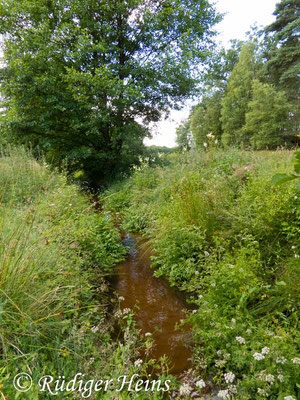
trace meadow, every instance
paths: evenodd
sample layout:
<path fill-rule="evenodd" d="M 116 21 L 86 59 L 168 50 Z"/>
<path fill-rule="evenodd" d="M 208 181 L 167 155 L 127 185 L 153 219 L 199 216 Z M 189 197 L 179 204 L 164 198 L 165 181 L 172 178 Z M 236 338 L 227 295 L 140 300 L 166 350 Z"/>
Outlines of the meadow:
<path fill-rule="evenodd" d="M 164 276 L 170 284 L 188 293 L 193 308 L 188 319 L 193 326 L 194 374 L 204 378 L 200 386 L 210 385 L 221 399 L 255 400 L 260 399 L 296 400 L 300 395 L 299 320 L 300 289 L 300 198 L 294 181 L 274 186 L 271 182 L 275 173 L 287 173 L 292 171 L 293 152 L 284 150 L 259 152 L 235 150 L 215 150 L 163 156 L 162 166 L 150 167 L 145 165 L 135 171 L 131 178 L 116 184 L 100 197 L 105 209 L 121 221 L 124 230 L 142 233 L 149 241 L 149 245 L 153 250 L 152 264 L 154 276 Z M 192 391 L 191 384 L 188 379 L 181 386 L 178 398 L 189 399 Z"/>

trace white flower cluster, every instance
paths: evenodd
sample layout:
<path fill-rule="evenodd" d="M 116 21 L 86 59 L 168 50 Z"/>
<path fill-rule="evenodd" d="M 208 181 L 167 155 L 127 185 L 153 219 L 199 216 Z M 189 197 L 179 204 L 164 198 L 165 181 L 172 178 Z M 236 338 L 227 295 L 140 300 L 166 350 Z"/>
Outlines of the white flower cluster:
<path fill-rule="evenodd" d="M 267 391 L 263 389 L 259 388 L 257 390 L 258 394 L 263 395 L 267 396 L 265 395 L 267 395 Z"/>
<path fill-rule="evenodd" d="M 300 364 L 300 358 L 298 357 L 296 357 L 292 359 L 292 362 L 295 364 Z"/>
<path fill-rule="evenodd" d="M 278 374 L 278 380 L 282 383 L 285 381 L 284 376 L 282 374 Z"/>
<path fill-rule="evenodd" d="M 261 350 L 261 354 L 265 354 L 264 355 L 269 353 L 270 349 L 269 347 L 265 347 Z"/>
<path fill-rule="evenodd" d="M 238 335 L 235 339 L 241 344 L 246 344 L 246 342 L 244 338 L 239 336 Z"/>
<path fill-rule="evenodd" d="M 297 400 L 292 396 L 286 396 L 285 395 L 284 400 Z"/>
<path fill-rule="evenodd" d="M 200 379 L 200 380 L 196 382 L 196 386 L 200 388 L 201 389 L 205 387 L 206 385 L 204 381 L 205 380 Z"/>
<path fill-rule="evenodd" d="M 272 384 L 274 383 L 275 379 L 274 375 L 270 374 L 267 374 L 261 373 L 258 375 L 258 379 L 259 379 L 265 382 Z"/>
<path fill-rule="evenodd" d="M 263 354 L 259 353 L 254 353 L 253 355 L 254 359 L 260 361 L 258 360 L 263 360 L 265 357 Z"/>
<path fill-rule="evenodd" d="M 285 357 L 279 356 L 281 357 L 277 357 L 276 359 L 276 363 L 279 364 L 285 364 L 287 360 Z"/>
<path fill-rule="evenodd" d="M 224 374 L 224 378 L 226 382 L 227 383 L 231 383 L 233 382 L 235 378 L 235 374 L 231 372 L 226 373 Z"/>
<path fill-rule="evenodd" d="M 192 393 L 192 387 L 187 383 L 185 383 L 181 385 L 179 392 L 181 396 L 186 396 L 190 395 L 191 391 Z"/>
<path fill-rule="evenodd" d="M 143 360 L 139 359 L 134 362 L 134 366 L 139 367 L 143 362 Z"/>
<path fill-rule="evenodd" d="M 230 399 L 231 396 L 230 393 L 228 389 L 224 389 L 226 390 L 221 390 L 218 392 L 218 396 L 222 399 Z"/>
<path fill-rule="evenodd" d="M 93 326 L 91 329 L 92 332 L 95 333 L 99 330 L 99 326 Z"/>

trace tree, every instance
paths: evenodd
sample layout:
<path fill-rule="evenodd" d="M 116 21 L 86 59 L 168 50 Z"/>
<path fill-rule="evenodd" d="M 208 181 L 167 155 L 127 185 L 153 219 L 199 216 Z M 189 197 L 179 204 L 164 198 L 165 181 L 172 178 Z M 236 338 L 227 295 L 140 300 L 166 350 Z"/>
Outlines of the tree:
<path fill-rule="evenodd" d="M 276 18 L 275 22 L 266 27 L 265 31 L 272 44 L 270 51 L 266 55 L 267 60 L 266 67 L 271 80 L 275 85 L 281 89 L 286 91 L 289 101 L 293 104 L 292 117 L 289 122 L 289 128 L 290 134 L 296 136 L 299 132 L 300 109 L 299 104 L 300 76 L 300 48 L 299 37 L 300 5 L 298 0 L 281 0 L 276 6 L 274 14 Z"/>
<path fill-rule="evenodd" d="M 190 119 L 187 119 L 187 120 L 183 122 L 177 127 L 176 132 L 176 143 L 178 144 L 178 148 L 180 152 L 189 151 L 191 148 L 191 134 L 190 123 Z"/>
<path fill-rule="evenodd" d="M 249 145 L 249 138 L 244 135 L 243 127 L 245 123 L 245 119 L 248 103 L 251 97 L 251 89 L 252 81 L 255 77 L 256 72 L 255 51 L 255 44 L 250 42 L 243 46 L 240 54 L 238 63 L 234 68 L 228 80 L 228 83 L 222 105 L 221 116 L 223 132 L 222 141 L 224 145 L 235 145 L 244 146 Z"/>
<path fill-rule="evenodd" d="M 195 75 L 199 65 L 207 56 L 206 48 L 213 35 L 211 28 L 219 19 L 214 9 L 207 0 L 119 0 L 112 2 L 104 0 L 19 0 L 4 0 L 0 12 L 0 28 L 5 37 L 4 55 L 6 64 L 1 73 L 2 90 L 5 98 L 6 111 L 2 126 L 11 139 L 40 147 L 46 154 L 47 158 L 58 165 L 65 159 L 73 172 L 82 172 L 88 181 L 98 185 L 109 179 L 120 175 L 138 161 L 139 155 L 143 150 L 143 139 L 147 133 L 146 122 L 156 121 L 171 107 L 178 108 L 186 98 L 196 92 L 197 82 Z"/>
<path fill-rule="evenodd" d="M 197 147 L 203 147 L 203 144 L 208 142 L 207 135 L 213 135 L 214 141 L 218 141 L 220 143 L 222 134 L 221 113 L 221 104 L 223 96 L 222 92 L 218 91 L 210 97 L 205 97 L 201 103 L 196 107 L 194 109 L 191 115 L 191 122 L 190 126 Z"/>
<path fill-rule="evenodd" d="M 224 92 L 227 86 L 228 79 L 233 69 L 238 62 L 240 53 L 243 43 L 242 41 L 238 40 L 231 40 L 231 46 L 228 50 L 223 47 L 215 49 L 210 56 L 206 67 L 203 72 L 202 81 L 202 91 L 207 97 L 216 91 Z"/>
<path fill-rule="evenodd" d="M 275 22 L 265 28 L 267 34 L 273 34 L 274 44 L 273 42 L 273 47 L 267 56 L 268 61 L 267 64 L 268 70 L 275 84 L 288 91 L 289 97 L 299 96 L 300 80 L 299 72 L 300 68 L 300 48 L 299 37 L 300 5 L 299 0 L 282 0 L 276 4 L 276 8 L 273 14 L 276 18 Z"/>
<path fill-rule="evenodd" d="M 250 141 L 254 149 L 264 149 L 266 148 L 273 149 L 280 145 L 284 144 L 285 140 L 284 136 L 285 132 L 285 128 L 288 118 L 288 114 L 290 107 L 284 92 L 276 90 L 274 86 L 263 83 L 255 79 L 252 84 L 252 98 L 248 105 L 248 110 L 246 114 L 246 122 L 243 129 L 247 136 L 250 137 Z"/>

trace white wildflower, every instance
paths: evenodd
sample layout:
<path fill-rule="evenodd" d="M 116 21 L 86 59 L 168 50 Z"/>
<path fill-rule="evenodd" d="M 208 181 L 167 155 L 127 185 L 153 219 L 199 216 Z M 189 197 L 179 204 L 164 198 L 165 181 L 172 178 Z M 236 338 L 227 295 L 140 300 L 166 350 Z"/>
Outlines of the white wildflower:
<path fill-rule="evenodd" d="M 205 380 L 200 379 L 200 380 L 196 382 L 196 386 L 200 388 L 201 389 L 205 387 L 206 385 L 204 381 Z"/>
<path fill-rule="evenodd" d="M 284 400 L 297 400 L 292 396 L 286 396 L 285 395 Z"/>
<path fill-rule="evenodd" d="M 197 312 L 196 308 L 195 310 L 192 311 L 193 314 L 196 314 Z"/>
<path fill-rule="evenodd" d="M 134 366 L 139 367 L 143 362 L 143 360 L 139 359 L 134 362 Z"/>
<path fill-rule="evenodd" d="M 278 374 L 278 377 L 277 377 L 280 382 L 284 382 L 285 380 L 283 375 L 282 374 Z"/>
<path fill-rule="evenodd" d="M 231 356 L 231 354 L 229 353 L 224 353 L 224 358 L 225 360 L 229 360 Z"/>
<path fill-rule="evenodd" d="M 218 356 L 222 356 L 222 352 L 223 354 L 222 350 L 218 350 L 217 353 Z"/>
<path fill-rule="evenodd" d="M 246 344 L 246 342 L 244 338 L 239 336 L 238 335 L 235 339 L 241 344 Z"/>
<path fill-rule="evenodd" d="M 261 354 L 268 354 L 270 350 L 270 348 L 269 347 L 265 347 L 261 350 Z"/>
<path fill-rule="evenodd" d="M 144 336 L 148 337 L 152 336 L 152 333 L 148 332 L 144 334 L 146 335 Z"/>
<path fill-rule="evenodd" d="M 264 376 L 264 380 L 269 383 L 271 384 L 274 383 L 275 378 L 274 377 L 272 374 L 267 374 Z"/>
<path fill-rule="evenodd" d="M 119 301 L 124 301 L 125 300 L 123 296 L 119 296 Z"/>
<path fill-rule="evenodd" d="M 234 385 L 230 385 L 229 384 L 228 389 L 230 392 L 230 393 L 234 395 L 235 394 L 237 394 L 237 387 Z"/>
<path fill-rule="evenodd" d="M 227 372 L 229 373 L 224 374 L 224 378 L 226 382 L 227 383 L 231 383 L 233 382 L 235 378 L 235 374 L 231 372 Z"/>
<path fill-rule="evenodd" d="M 252 330 L 251 329 L 247 329 L 246 332 L 247 334 L 251 334 L 252 332 Z"/>
<path fill-rule="evenodd" d="M 215 287 L 216 285 L 215 281 L 214 283 L 213 281 L 211 284 L 212 287 Z"/>
<path fill-rule="evenodd" d="M 300 358 L 296 357 L 291 360 L 294 364 L 300 364 Z"/>
<path fill-rule="evenodd" d="M 287 360 L 285 357 L 279 356 L 281 357 L 277 357 L 276 362 L 278 364 L 285 364 Z"/>
<path fill-rule="evenodd" d="M 116 311 L 114 315 L 115 315 L 116 318 L 120 318 L 122 316 L 122 312 L 119 310 L 117 311 Z"/>
<path fill-rule="evenodd" d="M 253 356 L 255 360 L 263 360 L 265 358 L 263 354 L 259 353 L 254 353 Z"/>
<path fill-rule="evenodd" d="M 198 298 L 199 300 L 203 298 L 203 295 L 199 295 Z"/>
<path fill-rule="evenodd" d="M 231 322 L 234 324 L 236 324 L 236 319 L 234 318 L 232 318 Z"/>
<path fill-rule="evenodd" d="M 129 308 L 124 308 L 123 311 L 124 316 L 125 315 L 129 313 L 130 313 L 131 309 Z"/>
<path fill-rule="evenodd" d="M 190 395 L 191 391 L 192 393 L 192 388 L 189 384 L 185 383 L 181 385 L 179 392 L 181 396 L 186 396 Z"/>
<path fill-rule="evenodd" d="M 259 388 L 257 390 L 258 394 L 265 395 L 267 395 L 267 391 L 263 389 Z"/>
<path fill-rule="evenodd" d="M 91 330 L 94 334 L 95 333 L 99 330 L 99 326 L 95 326 L 91 328 Z"/>
<path fill-rule="evenodd" d="M 205 143 L 204 141 L 203 145 L 206 149 L 208 145 L 206 142 Z"/>
<path fill-rule="evenodd" d="M 229 392 L 226 388 L 226 390 L 221 390 L 218 392 L 218 396 L 223 399 L 230 399 L 230 397 L 231 397 Z"/>
<path fill-rule="evenodd" d="M 198 276 L 199 275 L 199 271 L 195 271 L 195 275 Z"/>

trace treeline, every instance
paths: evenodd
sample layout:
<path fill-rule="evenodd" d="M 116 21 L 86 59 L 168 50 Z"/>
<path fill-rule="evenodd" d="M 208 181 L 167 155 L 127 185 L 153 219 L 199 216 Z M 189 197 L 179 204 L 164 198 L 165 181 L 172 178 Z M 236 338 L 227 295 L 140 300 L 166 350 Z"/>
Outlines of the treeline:
<path fill-rule="evenodd" d="M 293 147 L 298 141 L 300 109 L 299 108 L 299 87 L 300 56 L 299 35 L 300 11 L 299 1 L 293 0 L 282 0 L 276 6 L 274 14 L 276 18 L 275 22 L 261 30 L 254 28 L 249 35 L 249 40 L 245 42 L 235 40 L 231 42 L 231 48 L 227 50 L 222 48 L 215 52 L 210 61 L 210 67 L 203 73 L 202 84 L 202 97 L 200 103 L 193 108 L 189 118 L 177 128 L 177 142 L 181 150 L 188 149 L 194 145 L 199 148 L 215 146 L 236 146 L 244 148 L 263 149 L 273 149 L 283 145 Z"/>

